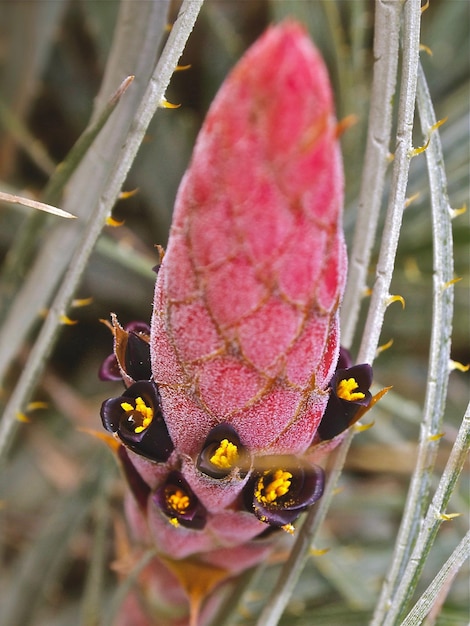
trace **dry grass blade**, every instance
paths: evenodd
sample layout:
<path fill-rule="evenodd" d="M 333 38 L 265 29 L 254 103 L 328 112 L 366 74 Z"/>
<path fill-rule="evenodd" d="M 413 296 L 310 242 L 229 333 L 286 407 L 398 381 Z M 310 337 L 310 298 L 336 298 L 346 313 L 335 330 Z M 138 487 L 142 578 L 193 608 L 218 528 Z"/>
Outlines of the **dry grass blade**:
<path fill-rule="evenodd" d="M 77 217 L 68 212 L 54 206 L 24 197 L 2 192 L 0 192 L 0 201 L 2 201 L 20 205 L 26 207 L 31 208 L 68 219 L 73 219 Z"/>

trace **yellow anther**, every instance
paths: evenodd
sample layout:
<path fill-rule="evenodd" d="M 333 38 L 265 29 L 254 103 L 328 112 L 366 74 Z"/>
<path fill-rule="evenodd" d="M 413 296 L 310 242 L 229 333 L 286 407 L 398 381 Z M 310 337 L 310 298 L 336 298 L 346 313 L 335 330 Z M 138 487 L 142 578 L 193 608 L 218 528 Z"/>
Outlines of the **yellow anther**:
<path fill-rule="evenodd" d="M 312 556 L 322 556 L 326 554 L 330 551 L 330 548 L 318 549 L 317 549 L 313 547 L 309 550 L 309 555 Z"/>
<path fill-rule="evenodd" d="M 286 524 L 281 527 L 282 529 L 283 530 L 289 534 L 293 535 L 295 531 L 295 527 L 291 524 Z"/>
<path fill-rule="evenodd" d="M 279 469 L 273 473 L 271 482 L 265 487 L 263 478 L 260 479 L 258 483 L 258 488 L 255 493 L 256 498 L 261 502 L 265 503 L 272 503 L 278 498 L 287 494 L 291 485 L 292 473 Z"/>
<path fill-rule="evenodd" d="M 168 493 L 166 498 L 168 506 L 175 512 L 180 514 L 184 514 L 190 505 L 190 499 L 186 493 L 180 489 L 176 489 L 174 492 Z"/>
<path fill-rule="evenodd" d="M 237 446 L 227 439 L 223 439 L 211 457 L 210 462 L 219 469 L 230 469 L 235 465 L 239 457 Z"/>
<path fill-rule="evenodd" d="M 359 400 L 364 399 L 365 395 L 364 393 L 355 391 L 359 386 L 357 382 L 353 377 L 348 379 L 344 379 L 340 381 L 337 386 L 336 392 L 339 398 L 349 401 L 353 402 Z"/>
<path fill-rule="evenodd" d="M 136 414 L 140 414 L 142 419 L 141 423 L 134 428 L 134 432 L 137 433 L 143 432 L 151 423 L 153 419 L 153 411 L 152 407 L 147 406 L 144 401 L 140 396 L 135 399 L 135 407 L 131 404 L 127 402 L 121 402 L 121 408 L 127 413 L 132 413 L 133 418 L 136 419 Z"/>

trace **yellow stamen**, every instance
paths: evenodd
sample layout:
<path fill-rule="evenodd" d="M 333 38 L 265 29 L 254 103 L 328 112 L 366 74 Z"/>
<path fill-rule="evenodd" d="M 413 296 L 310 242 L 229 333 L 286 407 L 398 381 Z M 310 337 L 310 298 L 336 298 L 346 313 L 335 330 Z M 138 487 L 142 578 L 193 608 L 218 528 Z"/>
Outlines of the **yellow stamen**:
<path fill-rule="evenodd" d="M 265 487 L 263 476 L 258 482 L 258 487 L 255 492 L 255 496 L 257 500 L 265 504 L 273 503 L 278 498 L 287 494 L 291 485 L 292 474 L 279 468 L 272 476 L 271 482 Z"/>
<path fill-rule="evenodd" d="M 355 401 L 360 400 L 365 398 L 365 394 L 361 392 L 354 392 L 359 386 L 357 382 L 353 377 L 348 379 L 344 379 L 339 382 L 337 386 L 337 394 L 339 398 L 349 401 Z"/>
<path fill-rule="evenodd" d="M 134 418 L 138 416 L 135 414 L 140 414 L 142 421 L 140 425 L 138 425 L 134 428 L 134 432 L 137 433 L 143 432 L 151 423 L 153 419 L 153 411 L 152 407 L 147 406 L 144 401 L 140 396 L 135 399 L 135 407 L 131 404 L 127 402 L 121 403 L 121 408 L 127 413 L 131 413 Z"/>
<path fill-rule="evenodd" d="M 237 446 L 227 439 L 223 439 L 211 457 L 210 462 L 219 469 L 230 469 L 235 465 L 239 457 Z"/>
<path fill-rule="evenodd" d="M 176 489 L 176 490 L 167 494 L 166 498 L 168 506 L 175 512 L 180 514 L 184 514 L 188 508 L 190 504 L 190 499 L 185 492 L 180 489 Z"/>
<path fill-rule="evenodd" d="M 293 535 L 295 531 L 295 527 L 291 524 L 286 524 L 281 527 L 286 533 Z"/>

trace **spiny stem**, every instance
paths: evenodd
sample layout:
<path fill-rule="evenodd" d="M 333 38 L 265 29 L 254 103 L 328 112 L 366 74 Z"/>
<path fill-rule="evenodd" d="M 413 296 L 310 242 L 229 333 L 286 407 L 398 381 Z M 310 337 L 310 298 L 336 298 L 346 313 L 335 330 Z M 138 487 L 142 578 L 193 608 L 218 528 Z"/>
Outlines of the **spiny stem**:
<path fill-rule="evenodd" d="M 433 309 L 431 344 L 425 402 L 416 466 L 411 481 L 391 568 L 385 581 L 375 615 L 373 624 L 393 624 L 404 609 L 404 604 L 417 580 L 408 581 L 409 589 L 402 589 L 403 573 L 409 562 L 411 553 L 421 526 L 424 509 L 427 505 L 432 474 L 439 442 L 434 436 L 440 434 L 445 406 L 449 369 L 453 307 L 453 287 L 450 283 L 453 277 L 453 262 L 451 213 L 447 197 L 446 183 L 441 144 L 437 130 L 431 135 L 426 154 L 430 186 L 433 223 L 434 262 Z M 419 67 L 418 105 L 423 134 L 427 137 L 436 122 L 432 104 L 423 71 Z M 401 591 L 398 599 L 394 600 L 398 584 Z M 392 603 L 393 610 L 389 608 Z"/>
<path fill-rule="evenodd" d="M 441 525 L 446 520 L 445 515 L 447 506 L 459 476 L 467 459 L 470 445 L 470 404 L 469 404 L 442 476 L 425 518 L 422 522 L 415 546 L 395 593 L 392 605 L 383 624 L 400 624 L 408 602 L 416 587 L 427 556 L 432 546 Z M 446 568 L 446 564 L 434 580 L 443 582 L 443 578 Z M 425 605 L 432 606 L 432 596 L 427 598 Z M 462 549 L 469 550 L 470 546 L 465 544 L 465 540 L 461 545 Z M 467 544 L 469 539 L 467 533 Z"/>
<path fill-rule="evenodd" d="M 349 261 L 348 279 L 341 312 L 341 344 L 349 348 L 353 340 L 362 298 L 366 288 L 366 278 L 373 246 L 375 241 L 378 218 L 383 197 L 386 170 L 390 162 L 390 143 L 392 123 L 393 99 L 396 88 L 400 24 L 400 18 L 402 11 L 402 3 L 398 2 L 387 3 L 380 0 L 376 2 L 374 49 L 374 67 L 371 94 L 371 102 L 366 149 L 353 245 Z"/>

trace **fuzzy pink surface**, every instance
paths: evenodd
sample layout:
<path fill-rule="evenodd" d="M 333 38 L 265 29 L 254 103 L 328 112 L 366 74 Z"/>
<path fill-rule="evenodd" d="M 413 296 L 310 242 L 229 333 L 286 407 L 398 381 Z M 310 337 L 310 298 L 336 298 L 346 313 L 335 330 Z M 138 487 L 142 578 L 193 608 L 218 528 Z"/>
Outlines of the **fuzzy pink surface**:
<path fill-rule="evenodd" d="M 223 84 L 210 109 L 197 140 L 192 160 L 178 192 L 168 247 L 157 278 L 151 336 L 152 375 L 159 386 L 165 420 L 178 453 L 195 456 L 211 427 L 224 421 L 233 425 L 245 446 L 254 454 L 304 452 L 310 445 L 326 405 L 327 385 L 336 365 L 339 343 L 337 311 L 345 281 L 347 262 L 341 224 L 343 177 L 330 84 L 324 63 L 301 26 L 290 22 L 270 29 L 246 53 Z"/>

